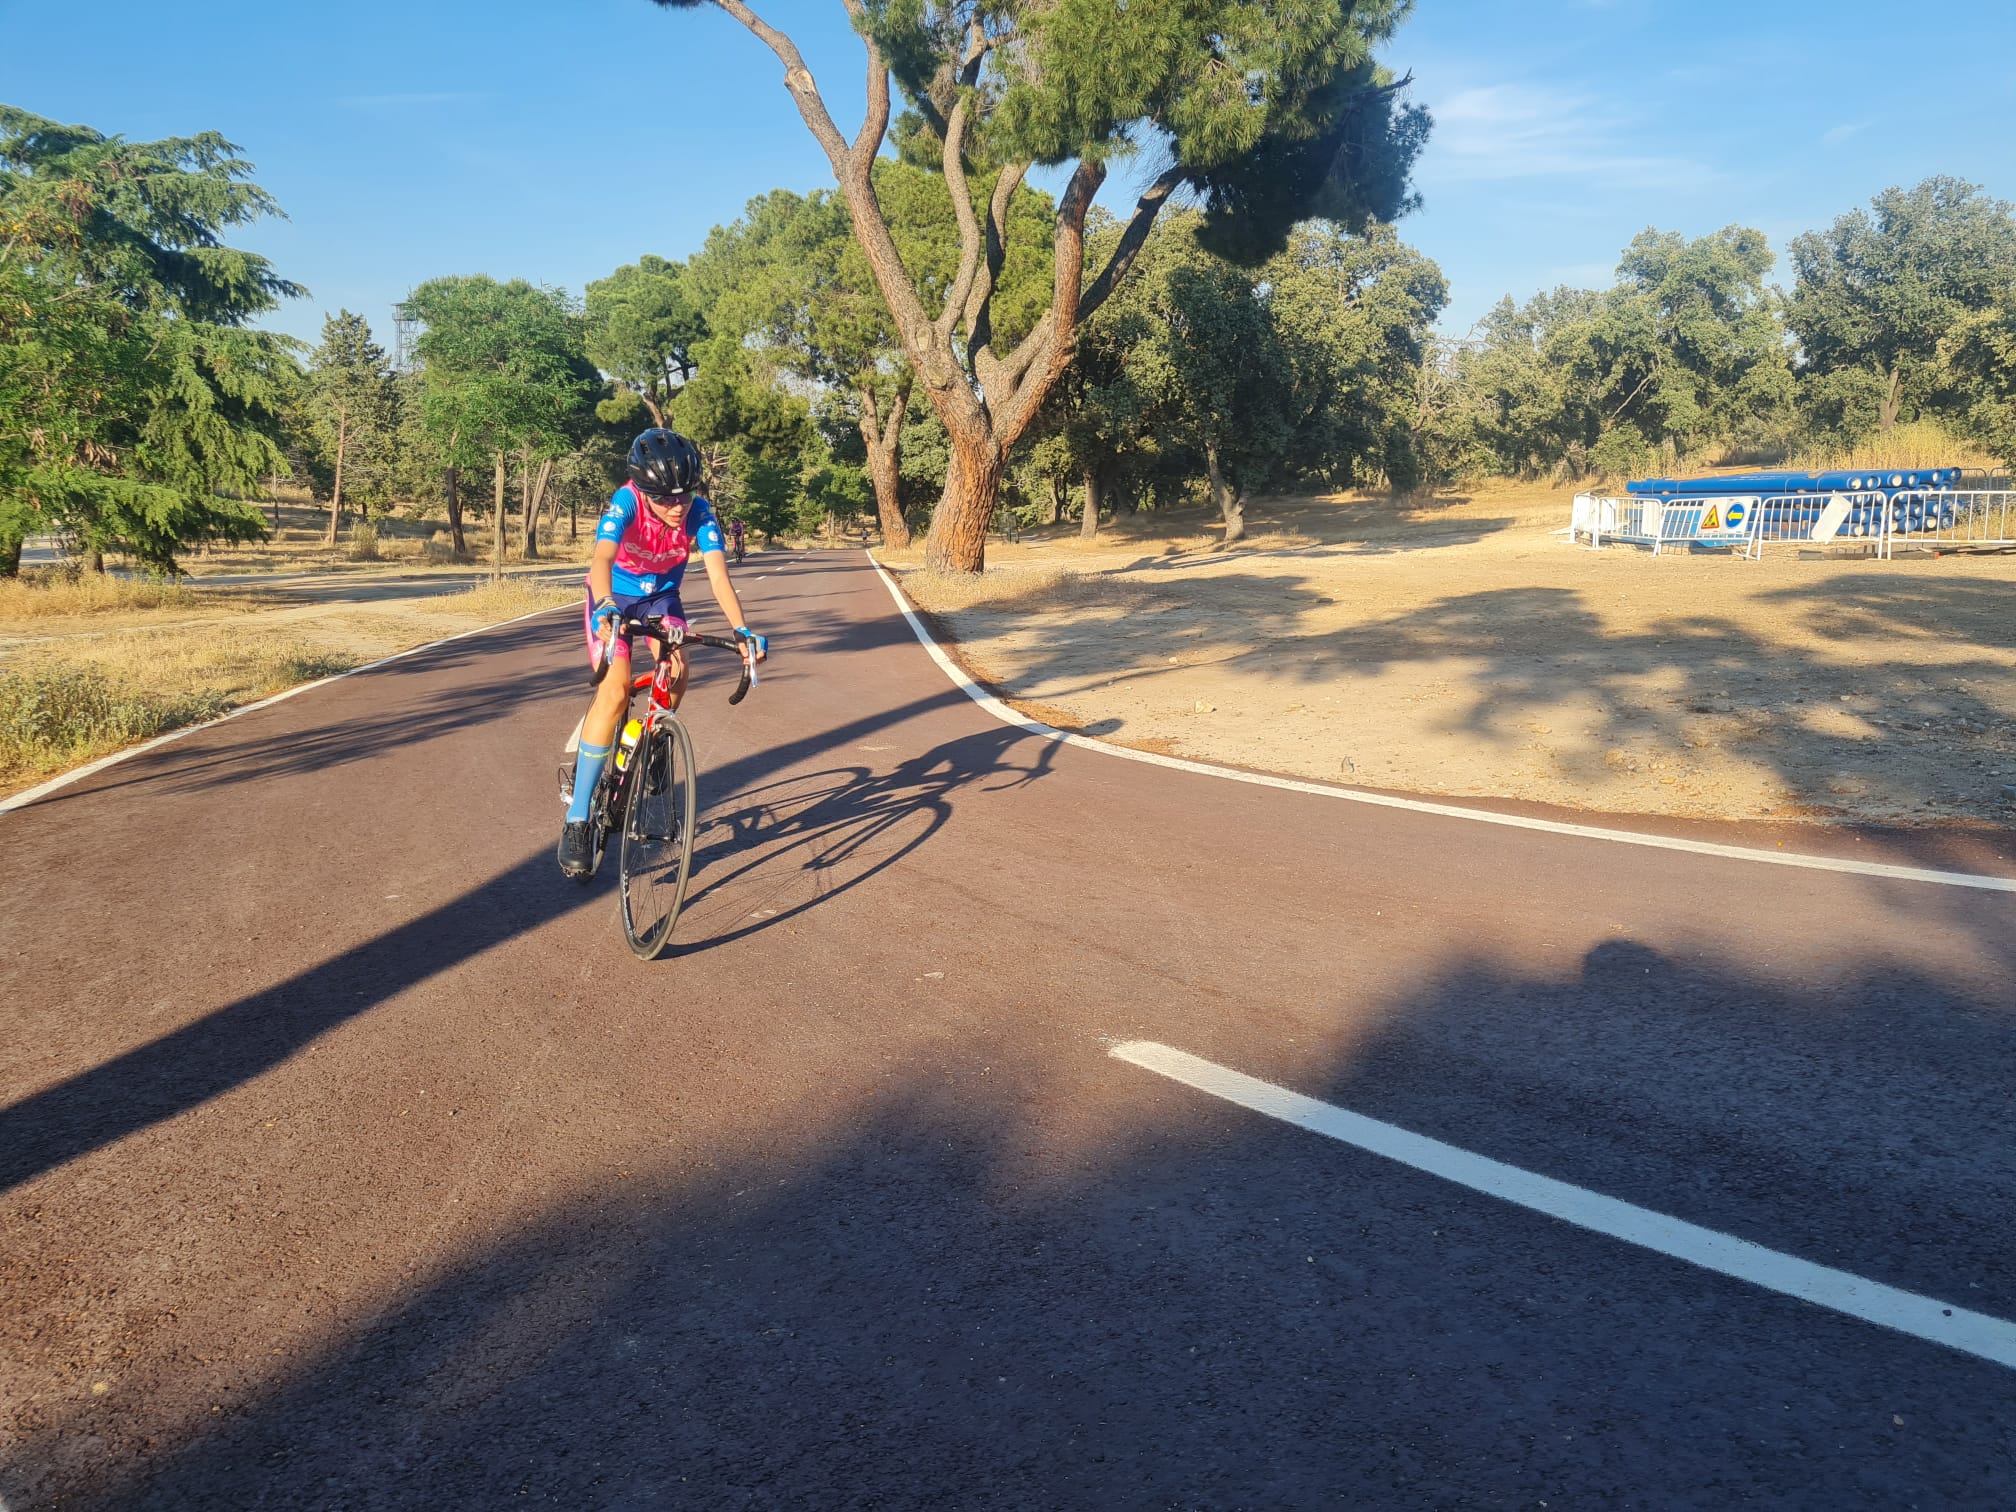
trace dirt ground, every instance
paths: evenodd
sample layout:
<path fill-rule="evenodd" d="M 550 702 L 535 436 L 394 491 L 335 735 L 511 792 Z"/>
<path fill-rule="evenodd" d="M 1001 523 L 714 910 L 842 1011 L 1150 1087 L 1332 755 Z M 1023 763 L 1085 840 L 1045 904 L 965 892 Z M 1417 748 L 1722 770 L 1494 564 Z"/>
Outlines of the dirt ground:
<path fill-rule="evenodd" d="M 1383 497 L 1262 502 L 1249 511 L 1249 541 L 1225 550 L 1206 515 L 1134 517 L 1085 546 L 1063 530 L 989 544 L 989 572 L 977 585 L 919 572 L 915 552 L 889 559 L 911 595 L 952 635 L 971 670 L 1039 717 L 1143 749 L 1399 792 L 1529 800 L 1601 812 L 1706 817 L 2004 824 L 2016 813 L 2003 784 L 2016 785 L 2016 557 L 1903 555 L 1892 561 L 1784 553 L 1757 563 L 1716 555 L 1573 547 L 1565 539 L 1571 492 L 1509 487 L 1409 506 Z"/>

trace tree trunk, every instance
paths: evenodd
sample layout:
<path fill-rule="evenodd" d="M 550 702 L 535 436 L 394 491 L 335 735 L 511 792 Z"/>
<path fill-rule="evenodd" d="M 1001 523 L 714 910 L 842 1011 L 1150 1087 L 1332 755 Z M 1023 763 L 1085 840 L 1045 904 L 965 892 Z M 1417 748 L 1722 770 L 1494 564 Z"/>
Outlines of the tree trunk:
<path fill-rule="evenodd" d="M 873 390 L 864 386 L 859 392 L 860 405 L 859 427 L 866 449 L 885 549 L 902 550 L 911 546 L 911 533 L 903 513 L 900 492 L 900 451 L 901 427 L 910 394 L 909 384 L 899 385 L 887 416 L 881 416 Z"/>
<path fill-rule="evenodd" d="M 568 495 L 569 544 L 578 543 L 578 493 L 570 489 Z"/>
<path fill-rule="evenodd" d="M 1099 489 L 1095 470 L 1087 468 L 1083 473 L 1085 500 L 1080 532 L 1081 539 L 1090 540 L 1096 538 L 1098 528 L 1099 506 Z"/>
<path fill-rule="evenodd" d="M 1053 472 L 1047 479 L 1051 500 L 1051 514 L 1050 523 L 1054 525 L 1061 524 L 1064 518 L 1065 500 L 1065 492 L 1058 477 Z"/>
<path fill-rule="evenodd" d="M 458 557 L 465 555 L 467 551 L 459 492 L 459 469 L 451 464 L 444 469 L 444 488 L 452 551 Z"/>
<path fill-rule="evenodd" d="M 1219 461 L 1218 450 L 1215 442 L 1206 444 L 1205 453 L 1209 479 L 1214 500 L 1225 522 L 1225 534 L 1220 545 L 1230 545 L 1242 539 L 1245 533 L 1245 523 L 1243 499 L 1236 488 L 1228 486 L 1223 476 Z"/>
<path fill-rule="evenodd" d="M 1886 396 L 1879 404 L 1879 427 L 1882 434 L 1887 437 L 1897 424 L 1901 405 L 1901 369 L 1894 366 L 1889 370 Z"/>
<path fill-rule="evenodd" d="M 18 576 L 25 535 L 11 530 L 0 532 L 0 578 L 13 578 Z"/>
<path fill-rule="evenodd" d="M 947 481 L 926 542 L 926 568 L 935 571 L 968 574 L 983 571 L 986 536 L 1006 465 L 1005 451 L 988 439 L 967 442 L 955 436 L 952 441 Z"/>
<path fill-rule="evenodd" d="M 540 463 L 535 476 L 529 452 L 521 452 L 521 490 L 523 549 L 524 561 L 538 561 L 537 534 L 537 518 L 554 465 L 550 459 Z"/>
<path fill-rule="evenodd" d="M 334 478 L 327 544 L 333 547 L 338 543 L 342 503 L 343 480 L 345 457 L 347 446 L 347 411 L 339 408 L 339 427 L 336 450 Z"/>
<path fill-rule="evenodd" d="M 506 518 L 506 454 L 500 451 L 495 454 L 494 473 L 492 584 L 500 583 L 505 556 Z"/>
<path fill-rule="evenodd" d="M 105 573 L 103 550 L 93 545 L 89 552 L 88 561 L 88 570 L 94 574 L 101 575 Z"/>

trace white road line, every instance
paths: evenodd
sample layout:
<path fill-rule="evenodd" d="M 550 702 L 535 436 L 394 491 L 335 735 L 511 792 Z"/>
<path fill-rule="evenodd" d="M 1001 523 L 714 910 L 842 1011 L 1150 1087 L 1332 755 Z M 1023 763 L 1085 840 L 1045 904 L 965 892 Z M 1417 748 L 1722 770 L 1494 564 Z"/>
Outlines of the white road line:
<path fill-rule="evenodd" d="M 1038 736 L 1122 759 L 1248 784 L 1275 788 L 1344 801 L 1545 833 L 1771 865 L 2016 894 L 2016 878 L 1759 849 L 1501 813 L 1418 799 L 1341 788 L 1285 777 L 1241 771 L 1194 760 L 1141 751 L 1058 729 L 1020 714 L 981 687 L 937 644 L 911 607 L 894 579 L 869 552 L 869 559 L 922 646 L 954 684 L 993 718 Z"/>
<path fill-rule="evenodd" d="M 216 718 L 180 728 L 70 770 L 35 787 L 0 801 L 0 814 L 6 814 L 109 767 L 134 758 L 159 747 L 305 693 L 443 645 L 574 606 L 562 604 L 428 642 L 363 665 L 290 688 L 279 693 L 232 710 Z"/>
<path fill-rule="evenodd" d="M 1484 1157 L 1293 1092 L 1155 1042 L 1134 1041 L 1112 1047 L 1110 1055 L 1249 1110 L 1315 1132 L 1470 1189 L 1763 1288 L 2016 1369 L 2016 1324 L 1805 1261 L 1737 1238 Z"/>

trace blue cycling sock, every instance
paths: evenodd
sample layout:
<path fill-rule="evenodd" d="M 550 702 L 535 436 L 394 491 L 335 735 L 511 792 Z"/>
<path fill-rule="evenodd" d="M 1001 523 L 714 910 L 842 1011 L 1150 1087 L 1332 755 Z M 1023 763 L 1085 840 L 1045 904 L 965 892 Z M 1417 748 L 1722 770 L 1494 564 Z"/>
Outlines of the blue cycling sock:
<path fill-rule="evenodd" d="M 565 817 L 567 823 L 586 821 L 590 815 L 590 804 L 594 789 L 612 749 L 609 745 L 592 745 L 584 741 L 578 747 L 576 768 L 572 798 Z"/>

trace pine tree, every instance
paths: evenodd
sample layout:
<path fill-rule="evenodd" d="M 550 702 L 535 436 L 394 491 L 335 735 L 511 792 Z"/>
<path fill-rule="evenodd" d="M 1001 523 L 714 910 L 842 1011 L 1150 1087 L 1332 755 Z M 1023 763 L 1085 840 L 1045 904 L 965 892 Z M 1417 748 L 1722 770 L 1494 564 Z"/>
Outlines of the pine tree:
<path fill-rule="evenodd" d="M 251 493 L 263 476 L 285 468 L 279 440 L 294 365 L 287 339 L 246 328 L 246 321 L 303 291 L 275 275 L 266 259 L 222 244 L 223 231 L 279 212 L 234 146 L 215 133 L 137 144 L 0 105 L 0 574 L 17 570 L 21 542 L 32 530 L 66 530 L 93 557 L 121 549 L 154 568 L 173 569 L 178 547 L 207 539 L 254 540 L 266 531 L 258 509 L 225 495 Z"/>
<path fill-rule="evenodd" d="M 310 439 L 330 479 L 330 514 L 327 541 L 337 543 L 346 495 L 367 512 L 372 504 L 388 500 L 392 457 L 399 421 L 395 381 L 384 350 L 374 342 L 365 319 L 346 310 L 325 320 L 322 341 L 310 359 L 307 398 Z"/>
<path fill-rule="evenodd" d="M 656 0 L 670 9 L 715 3 L 774 51 L 796 108 L 827 156 L 909 365 L 951 440 L 949 471 L 927 544 L 927 561 L 940 570 L 977 572 L 1008 457 L 1072 358 L 1081 324 L 1125 278 L 1161 208 L 1182 188 L 1202 204 L 1206 244 L 1250 262 L 1278 251 L 1294 222 L 1316 215 L 1355 228 L 1395 217 L 1414 202 L 1407 181 L 1429 125 L 1425 113 L 1397 105 L 1395 84 L 1372 57 L 1410 8 L 1409 0 L 1195 0 L 1179 5 L 1071 0 L 841 0 L 833 15 L 857 32 L 869 56 L 867 115 L 851 141 L 836 123 L 796 44 L 741 0 Z M 892 121 L 892 79 L 911 107 L 896 133 L 905 160 L 935 162 L 956 212 L 958 259 L 950 282 L 934 289 L 907 268 L 875 185 L 875 165 Z M 1008 210 L 1031 168 L 1072 165 L 1050 229 L 1055 275 L 1046 311 L 1021 340 L 1003 340 L 995 300 L 1004 265 L 1016 255 Z M 1087 281 L 1086 218 L 1115 158 L 1152 139 L 1169 163 L 1144 192 L 1102 267 Z"/>

